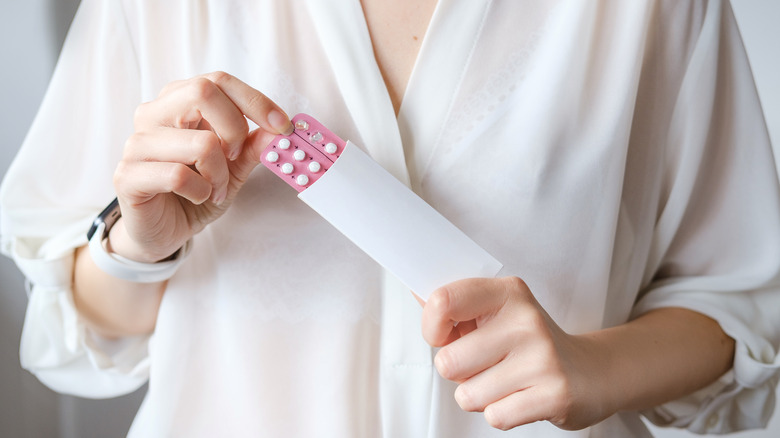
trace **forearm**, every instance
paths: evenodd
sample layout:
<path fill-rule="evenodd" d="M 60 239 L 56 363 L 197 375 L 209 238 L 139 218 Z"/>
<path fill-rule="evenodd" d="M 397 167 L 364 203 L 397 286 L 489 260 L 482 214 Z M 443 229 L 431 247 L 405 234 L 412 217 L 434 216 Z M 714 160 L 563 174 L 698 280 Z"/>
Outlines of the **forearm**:
<path fill-rule="evenodd" d="M 160 303 L 167 282 L 147 283 L 139 283 L 123 280 L 109 275 L 96 266 L 90 255 L 88 245 L 76 250 L 76 258 L 73 279 L 73 295 L 75 305 L 80 315 L 96 333 L 108 337 L 148 334 L 154 330 Z M 112 231 L 111 238 L 116 238 L 117 232 L 123 231 L 120 220 Z"/>
<path fill-rule="evenodd" d="M 599 353 L 600 360 L 593 372 L 598 377 L 607 413 L 647 409 L 684 396 L 704 387 L 713 382 L 731 368 L 734 354 L 734 341 L 726 335 L 717 322 L 697 312 L 679 308 L 663 308 L 646 314 L 626 324 L 584 335 L 585 345 Z"/>
<path fill-rule="evenodd" d="M 278 133 L 293 133 L 294 127 L 282 109 L 260 92 L 227 73 L 215 72 L 166 85 L 157 98 L 138 107 L 133 122 L 136 131 L 126 141 L 123 156 L 114 173 L 113 180 L 122 216 L 110 230 L 106 250 L 137 262 L 154 263 L 175 253 L 184 243 L 223 214 L 260 161 L 260 154 Z M 152 333 L 166 282 L 148 284 L 127 282 L 107 275 L 94 264 L 87 248 L 77 250 L 74 277 L 74 301 L 82 317 L 99 333 L 109 336 Z M 248 118 L 259 127 L 249 132 Z"/>

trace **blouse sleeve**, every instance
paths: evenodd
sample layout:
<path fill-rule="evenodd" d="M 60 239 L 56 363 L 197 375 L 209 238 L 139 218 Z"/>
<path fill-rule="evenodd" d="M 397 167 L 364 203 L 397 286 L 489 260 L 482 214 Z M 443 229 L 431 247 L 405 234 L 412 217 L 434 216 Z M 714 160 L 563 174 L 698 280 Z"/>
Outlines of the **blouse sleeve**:
<path fill-rule="evenodd" d="M 774 408 L 775 392 L 780 372 L 780 193 L 773 154 L 751 72 L 736 24 L 728 2 L 710 1 L 707 5 L 701 29 L 694 46 L 673 112 L 666 148 L 665 187 L 654 236 L 647 276 L 650 280 L 634 310 L 634 317 L 661 307 L 688 308 L 713 318 L 737 344 L 732 370 L 715 383 L 689 396 L 643 413 L 657 425 L 684 427 L 696 433 L 726 433 L 744 429 L 765 427 Z"/>
<path fill-rule="evenodd" d="M 81 2 L 41 107 L 21 148 L 7 174 L 0 191 L 0 234 L 3 253 L 14 260 L 27 279 L 29 300 L 22 335 L 20 351 L 21 364 L 52 389 L 64 393 L 95 398 L 116 396 L 133 391 L 148 379 L 147 336 L 114 340 L 102 339 L 89 331 L 75 309 L 71 292 L 74 249 L 86 243 L 86 232 L 93 218 L 113 197 L 112 173 L 121 156 L 123 143 L 132 131 L 133 113 L 140 100 L 139 70 L 122 3 L 114 0 L 86 0 Z"/>

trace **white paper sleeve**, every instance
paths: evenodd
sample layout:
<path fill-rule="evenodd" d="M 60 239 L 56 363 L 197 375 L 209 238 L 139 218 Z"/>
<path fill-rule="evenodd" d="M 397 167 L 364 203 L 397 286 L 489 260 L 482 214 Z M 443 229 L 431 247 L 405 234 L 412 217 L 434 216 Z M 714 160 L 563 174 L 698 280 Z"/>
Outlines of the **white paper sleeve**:
<path fill-rule="evenodd" d="M 495 277 L 503 265 L 499 262 L 417 195 L 396 179 L 354 144 L 348 141 L 345 150 L 328 171 L 314 184 L 299 194 L 301 199 L 382 266 L 399 278 L 407 287 L 426 300 L 435 289 L 456 280 L 475 277 Z"/>

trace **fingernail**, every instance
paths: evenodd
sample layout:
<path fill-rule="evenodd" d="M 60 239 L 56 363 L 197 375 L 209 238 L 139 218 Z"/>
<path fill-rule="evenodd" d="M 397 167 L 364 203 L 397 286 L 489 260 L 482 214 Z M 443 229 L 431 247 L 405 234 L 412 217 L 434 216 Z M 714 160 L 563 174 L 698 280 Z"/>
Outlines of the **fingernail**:
<path fill-rule="evenodd" d="M 227 187 L 226 187 L 219 190 L 214 197 L 213 202 L 215 204 L 219 206 L 220 205 L 225 201 L 227 194 Z"/>
<path fill-rule="evenodd" d="M 274 109 L 275 110 L 270 111 L 267 119 L 269 124 L 280 133 L 285 135 L 289 135 L 293 133 L 294 128 L 291 122 L 288 117 L 278 110 Z"/>
<path fill-rule="evenodd" d="M 235 161 L 238 157 L 241 151 L 240 148 L 237 147 L 231 151 L 228 157 L 229 160 L 231 161 Z"/>

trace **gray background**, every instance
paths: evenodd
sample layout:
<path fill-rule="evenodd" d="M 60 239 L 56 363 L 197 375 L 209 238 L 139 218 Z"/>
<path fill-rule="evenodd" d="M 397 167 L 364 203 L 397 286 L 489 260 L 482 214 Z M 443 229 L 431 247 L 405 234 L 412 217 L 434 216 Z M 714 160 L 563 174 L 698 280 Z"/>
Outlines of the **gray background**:
<path fill-rule="evenodd" d="M 10 260 L 0 257 L 0 434 L 4 437 L 60 437 L 65 438 L 124 437 L 143 395 L 144 388 L 131 395 L 116 399 L 96 401 L 58 395 L 47 389 L 18 365 L 18 347 L 26 301 L 22 278 Z M 33 118 L 44 93 L 68 26 L 78 4 L 78 0 L 0 0 L 0 57 L 2 64 L 0 71 L 0 175 L 4 175 Z M 734 9 L 741 27 L 755 75 L 774 145 L 780 144 L 780 79 L 780 58 L 777 46 L 780 42 L 780 0 L 733 0 Z M 768 430 L 747 432 L 734 435 L 744 438 L 775 438 L 780 436 L 780 404 Z M 656 436 L 669 438 L 696 436 L 682 431 L 653 429 Z"/>

